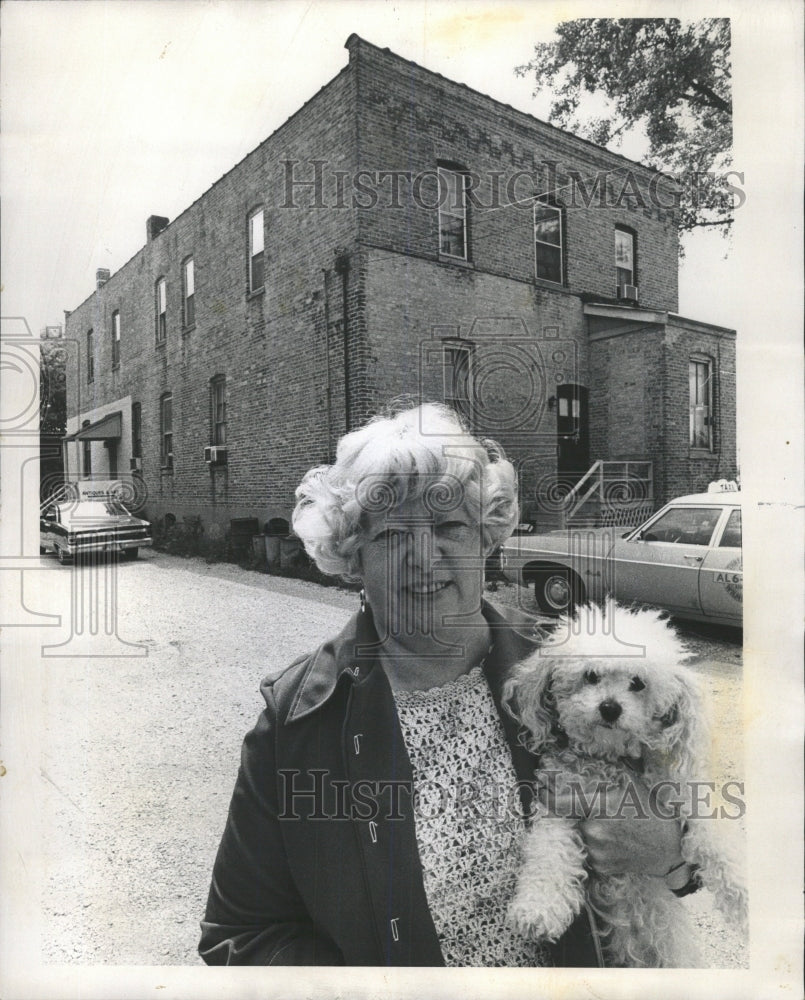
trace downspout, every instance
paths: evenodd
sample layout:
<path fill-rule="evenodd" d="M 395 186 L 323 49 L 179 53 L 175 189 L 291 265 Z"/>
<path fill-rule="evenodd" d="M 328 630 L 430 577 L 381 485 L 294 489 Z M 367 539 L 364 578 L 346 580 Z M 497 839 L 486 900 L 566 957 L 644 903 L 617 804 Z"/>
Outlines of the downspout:
<path fill-rule="evenodd" d="M 330 324 L 329 313 L 329 298 L 327 277 L 328 273 L 327 268 L 322 268 L 324 295 L 325 354 L 326 394 L 326 452 L 328 464 L 332 462 L 332 391 L 330 361 L 330 347 L 329 328 Z"/>
<path fill-rule="evenodd" d="M 340 249 L 336 251 L 335 268 L 336 273 L 341 275 L 342 283 L 342 307 L 343 341 L 344 393 L 345 431 L 349 432 L 351 428 L 351 402 L 350 385 L 349 338 L 348 289 L 349 259 L 346 251 Z"/>

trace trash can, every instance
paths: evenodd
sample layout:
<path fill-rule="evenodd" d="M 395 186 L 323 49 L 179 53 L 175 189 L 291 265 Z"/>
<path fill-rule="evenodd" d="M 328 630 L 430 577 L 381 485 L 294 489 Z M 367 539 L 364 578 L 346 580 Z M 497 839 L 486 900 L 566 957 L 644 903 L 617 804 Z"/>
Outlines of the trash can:
<path fill-rule="evenodd" d="M 280 565 L 282 569 L 290 569 L 300 564 L 303 556 L 303 547 L 300 539 L 296 536 L 290 536 L 279 539 L 280 545 Z"/>
<path fill-rule="evenodd" d="M 233 556 L 237 559 L 248 557 L 251 551 L 251 537 L 259 532 L 259 523 L 257 518 L 236 518 L 230 520 L 230 545 Z"/>
<path fill-rule="evenodd" d="M 264 529 L 266 558 L 269 569 L 275 569 L 281 567 L 281 539 L 286 538 L 290 532 L 290 525 L 286 519 L 277 517 L 268 520 Z"/>

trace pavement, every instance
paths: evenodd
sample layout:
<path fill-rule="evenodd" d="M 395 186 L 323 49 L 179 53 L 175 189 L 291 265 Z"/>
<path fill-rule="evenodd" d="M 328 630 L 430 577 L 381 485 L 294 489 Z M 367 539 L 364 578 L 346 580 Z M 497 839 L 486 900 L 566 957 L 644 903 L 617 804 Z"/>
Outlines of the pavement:
<path fill-rule="evenodd" d="M 357 603 L 356 593 L 242 570 L 235 566 L 146 552 L 138 561 L 119 565 L 116 590 L 117 626 L 112 636 L 104 626 L 103 603 L 109 604 L 110 582 L 95 585 L 101 611 L 96 623 L 96 652 L 43 658 L 30 666 L 43 694 L 40 780 L 37 789 L 37 813 L 40 822 L 43 946 L 47 962 L 86 965 L 197 965 L 198 922 L 204 909 L 211 870 L 238 767 L 241 740 L 262 709 L 259 682 L 339 630 Z M 734 635 L 696 637 L 700 656 L 695 665 L 705 678 L 721 725 L 718 755 L 718 774 L 740 778 L 743 773 L 742 748 L 731 719 L 741 691 L 740 640 Z M 74 571 L 42 559 L 42 583 L 26 602 L 38 612 L 62 615 L 62 626 L 39 629 L 39 640 L 70 653 L 70 643 L 92 647 L 90 599 L 75 613 L 76 581 Z M 702 930 L 708 964 L 733 968 L 745 963 L 745 949 L 715 911 L 705 892 L 689 897 L 694 918 Z M 76 621 L 84 623 L 84 635 L 76 636 Z"/>

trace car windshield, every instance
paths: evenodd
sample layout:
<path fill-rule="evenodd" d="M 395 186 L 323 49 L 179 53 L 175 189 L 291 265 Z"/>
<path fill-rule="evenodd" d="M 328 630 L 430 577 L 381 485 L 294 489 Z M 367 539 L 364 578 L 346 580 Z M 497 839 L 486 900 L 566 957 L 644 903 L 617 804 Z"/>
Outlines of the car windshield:
<path fill-rule="evenodd" d="M 639 537 L 646 541 L 696 545 L 705 546 L 709 544 L 722 509 L 715 507 L 679 507 L 672 508 L 641 532 Z"/>
<path fill-rule="evenodd" d="M 75 504 L 64 505 L 62 512 L 69 520 L 78 520 L 101 519 L 111 516 L 125 516 L 129 513 L 119 501 L 112 499 L 98 501 L 81 501 Z"/>

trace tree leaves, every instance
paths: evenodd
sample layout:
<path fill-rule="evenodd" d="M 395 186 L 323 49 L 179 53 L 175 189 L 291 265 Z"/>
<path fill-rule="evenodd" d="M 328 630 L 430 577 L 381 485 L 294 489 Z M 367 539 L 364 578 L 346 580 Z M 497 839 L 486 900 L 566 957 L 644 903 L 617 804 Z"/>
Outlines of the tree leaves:
<path fill-rule="evenodd" d="M 712 17 L 690 22 L 656 19 L 576 19 L 558 24 L 555 41 L 537 44 L 531 62 L 516 68 L 518 75 L 535 77 L 535 95 L 546 88 L 552 93 L 551 122 L 601 145 L 610 146 L 626 133 L 642 127 L 649 142 L 649 164 L 677 176 L 682 183 L 680 230 L 685 231 L 700 226 L 720 226 L 726 234 L 731 222 L 735 193 L 726 174 L 731 163 L 732 119 L 730 45 L 730 20 Z M 605 95 L 609 106 L 607 113 L 593 117 L 585 113 L 585 96 Z"/>

